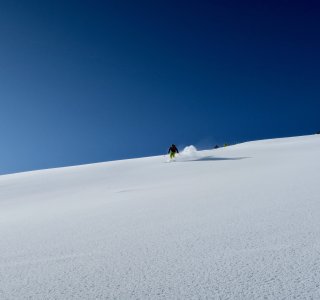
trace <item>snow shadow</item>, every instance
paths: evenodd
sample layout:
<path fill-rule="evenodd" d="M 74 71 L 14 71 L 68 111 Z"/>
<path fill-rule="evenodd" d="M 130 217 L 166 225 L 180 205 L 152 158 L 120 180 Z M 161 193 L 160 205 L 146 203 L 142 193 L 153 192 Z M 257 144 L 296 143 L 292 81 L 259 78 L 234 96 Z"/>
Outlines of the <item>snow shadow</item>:
<path fill-rule="evenodd" d="M 234 160 L 238 160 L 247 159 L 251 157 L 234 157 L 230 158 L 224 157 L 213 157 L 207 156 L 209 157 L 204 157 L 192 159 L 186 160 L 180 160 L 180 162 L 184 162 L 201 161 L 223 161 L 230 160 L 230 161 Z"/>
<path fill-rule="evenodd" d="M 184 149 L 176 159 L 176 162 L 182 162 L 201 161 L 217 161 L 236 160 L 240 160 L 250 158 L 248 157 L 229 157 L 231 158 L 223 157 L 205 156 L 201 155 L 193 145 L 192 145 L 185 148 Z"/>

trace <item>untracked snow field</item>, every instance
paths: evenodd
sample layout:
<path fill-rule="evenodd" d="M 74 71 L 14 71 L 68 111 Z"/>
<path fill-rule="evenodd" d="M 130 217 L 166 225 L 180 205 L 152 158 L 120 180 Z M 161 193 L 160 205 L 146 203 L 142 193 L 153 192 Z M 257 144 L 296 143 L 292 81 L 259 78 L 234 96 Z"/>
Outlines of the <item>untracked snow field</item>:
<path fill-rule="evenodd" d="M 320 299 L 320 135 L 250 142 L 215 150 L 197 151 L 191 146 L 179 155 L 174 162 L 167 163 L 167 157 L 161 156 L 15 174 L 0 176 L 0 299 L 180 299 Z"/>

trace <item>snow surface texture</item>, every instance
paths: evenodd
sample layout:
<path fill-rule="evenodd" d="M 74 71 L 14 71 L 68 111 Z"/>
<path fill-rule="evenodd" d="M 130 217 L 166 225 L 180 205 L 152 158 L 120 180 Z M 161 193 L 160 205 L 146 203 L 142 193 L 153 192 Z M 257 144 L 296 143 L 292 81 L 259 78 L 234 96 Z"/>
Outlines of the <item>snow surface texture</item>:
<path fill-rule="evenodd" d="M 303 137 L 252 142 L 219 149 L 198 152 L 192 147 L 182 152 L 175 163 L 167 163 L 163 156 L 113 162 L 0 176 L 0 299 L 286 299 L 320 299 L 320 136 L 307 136 Z"/>

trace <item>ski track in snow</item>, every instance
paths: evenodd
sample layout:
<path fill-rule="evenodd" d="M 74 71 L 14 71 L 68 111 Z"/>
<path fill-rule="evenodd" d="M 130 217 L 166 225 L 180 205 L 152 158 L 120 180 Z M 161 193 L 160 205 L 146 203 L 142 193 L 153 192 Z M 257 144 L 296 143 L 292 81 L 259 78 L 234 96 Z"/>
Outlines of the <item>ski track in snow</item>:
<path fill-rule="evenodd" d="M 225 148 L 181 154 L 174 163 L 166 164 L 163 156 L 113 162 L 0 176 L 0 299 L 208 299 L 320 299 L 320 187 L 319 183 L 320 159 L 320 136 L 307 136 L 301 137 L 251 142 Z"/>

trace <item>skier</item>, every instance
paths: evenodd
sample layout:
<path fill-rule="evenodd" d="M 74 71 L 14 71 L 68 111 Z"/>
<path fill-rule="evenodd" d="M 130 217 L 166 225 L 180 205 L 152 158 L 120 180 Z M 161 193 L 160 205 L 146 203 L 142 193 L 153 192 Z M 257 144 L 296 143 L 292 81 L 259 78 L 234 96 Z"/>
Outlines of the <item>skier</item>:
<path fill-rule="evenodd" d="M 179 152 L 177 148 L 174 144 L 172 144 L 168 151 L 170 158 L 171 159 L 173 159 L 175 157 L 176 153 L 180 153 Z"/>

